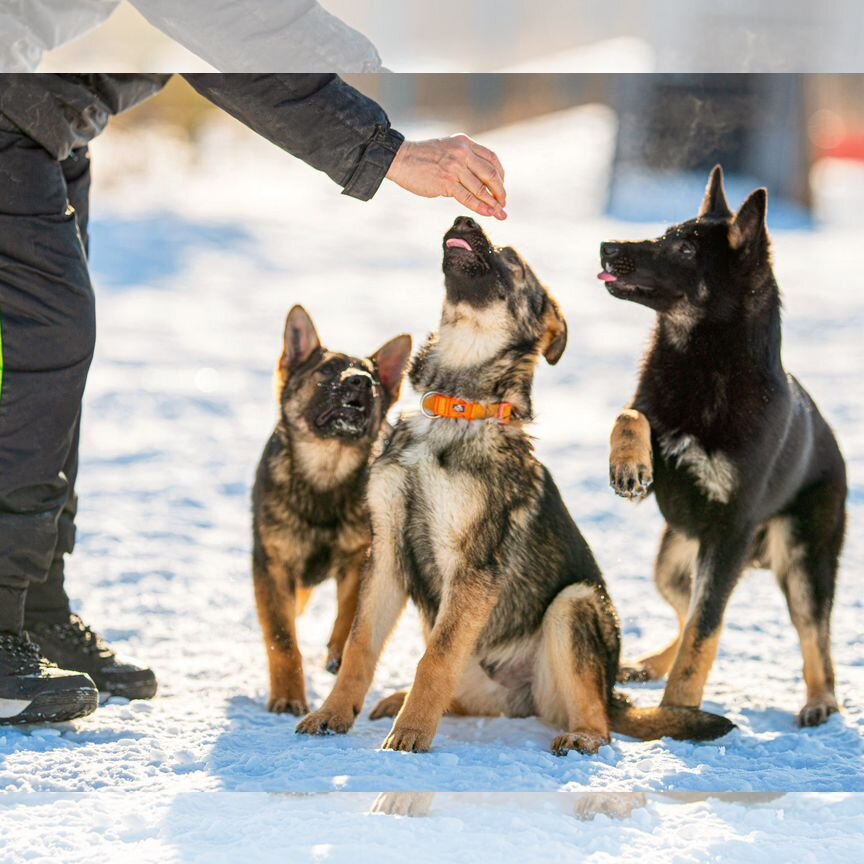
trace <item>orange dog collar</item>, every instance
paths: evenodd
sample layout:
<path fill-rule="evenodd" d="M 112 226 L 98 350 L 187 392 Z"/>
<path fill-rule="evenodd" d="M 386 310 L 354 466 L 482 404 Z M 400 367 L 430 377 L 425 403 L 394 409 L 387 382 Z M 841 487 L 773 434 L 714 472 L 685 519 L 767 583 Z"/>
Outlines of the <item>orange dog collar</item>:
<path fill-rule="evenodd" d="M 431 391 L 423 396 L 421 403 L 421 409 L 424 415 L 431 418 L 458 419 L 472 421 L 494 419 L 505 426 L 510 423 L 513 406 L 510 402 L 492 403 L 476 402 L 449 396 L 435 391 Z"/>

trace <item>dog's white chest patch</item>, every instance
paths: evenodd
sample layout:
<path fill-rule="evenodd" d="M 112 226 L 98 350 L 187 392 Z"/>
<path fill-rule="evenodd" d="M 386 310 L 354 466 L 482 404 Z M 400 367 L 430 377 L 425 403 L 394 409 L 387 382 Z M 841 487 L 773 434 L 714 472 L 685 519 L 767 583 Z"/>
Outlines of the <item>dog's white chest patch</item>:
<path fill-rule="evenodd" d="M 737 484 L 737 472 L 733 463 L 725 454 L 718 452 L 709 456 L 696 439 L 689 435 L 672 436 L 667 434 L 661 438 L 661 449 L 666 458 L 675 460 L 677 467 L 685 469 L 696 481 L 699 486 L 709 499 L 724 504 L 728 502 Z"/>

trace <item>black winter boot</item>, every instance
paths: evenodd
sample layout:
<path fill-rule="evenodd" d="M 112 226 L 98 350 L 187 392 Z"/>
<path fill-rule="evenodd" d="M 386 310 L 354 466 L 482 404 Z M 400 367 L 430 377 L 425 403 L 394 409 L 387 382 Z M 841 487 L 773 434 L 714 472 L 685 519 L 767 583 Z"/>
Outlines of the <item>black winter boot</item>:
<path fill-rule="evenodd" d="M 88 675 L 59 668 L 40 655 L 39 647 L 30 641 L 26 634 L 0 632 L 0 725 L 67 721 L 93 713 L 98 704 L 98 691 Z"/>
<path fill-rule="evenodd" d="M 30 615 L 29 610 L 26 620 L 28 631 L 39 644 L 44 656 L 64 667 L 78 670 L 90 676 L 102 694 L 135 699 L 150 699 L 156 694 L 157 682 L 154 673 L 150 669 L 119 661 L 114 652 L 102 638 L 85 624 L 78 615 L 71 613 L 61 620 L 42 620 Z"/>

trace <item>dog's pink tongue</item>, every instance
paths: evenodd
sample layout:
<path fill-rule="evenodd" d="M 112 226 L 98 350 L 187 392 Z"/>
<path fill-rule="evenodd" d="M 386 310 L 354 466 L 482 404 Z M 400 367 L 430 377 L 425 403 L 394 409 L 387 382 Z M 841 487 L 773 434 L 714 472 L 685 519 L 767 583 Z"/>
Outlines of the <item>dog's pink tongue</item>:
<path fill-rule="evenodd" d="M 617 277 L 610 273 L 604 271 L 599 273 L 597 278 L 605 282 L 613 282 L 617 281 Z"/>
<path fill-rule="evenodd" d="M 447 248 L 458 248 L 466 250 L 470 252 L 472 249 L 470 245 L 466 240 L 459 238 L 451 238 L 447 240 L 446 245 Z"/>

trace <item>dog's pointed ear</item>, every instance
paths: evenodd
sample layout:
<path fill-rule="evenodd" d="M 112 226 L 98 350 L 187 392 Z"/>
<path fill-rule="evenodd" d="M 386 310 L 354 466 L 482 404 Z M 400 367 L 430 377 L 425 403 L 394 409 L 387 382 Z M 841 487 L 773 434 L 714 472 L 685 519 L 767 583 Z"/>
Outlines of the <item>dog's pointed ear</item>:
<path fill-rule="evenodd" d="M 412 340 L 410 336 L 403 334 L 389 341 L 374 354 L 370 358 L 374 363 L 382 385 L 389 395 L 392 402 L 398 401 L 404 372 L 412 351 Z"/>
<path fill-rule="evenodd" d="M 321 350 L 321 343 L 314 325 L 310 316 L 302 306 L 296 304 L 290 311 L 286 319 L 283 342 L 283 350 L 279 363 L 278 372 L 280 380 L 283 384 L 296 369 L 310 359 L 315 352 Z"/>
<path fill-rule="evenodd" d="M 708 218 L 727 219 L 733 215 L 729 207 L 725 192 L 723 171 L 722 166 L 718 164 L 712 170 L 699 213 L 697 218 Z"/>
<path fill-rule="evenodd" d="M 549 310 L 547 314 L 547 328 L 543 353 L 545 358 L 550 365 L 556 365 L 566 349 L 568 332 L 566 321 L 556 301 L 549 296 Z"/>
<path fill-rule="evenodd" d="M 763 238 L 766 233 L 766 223 L 768 196 L 766 188 L 758 188 L 745 201 L 734 218 L 730 230 L 730 245 L 736 249 L 748 246 Z"/>

